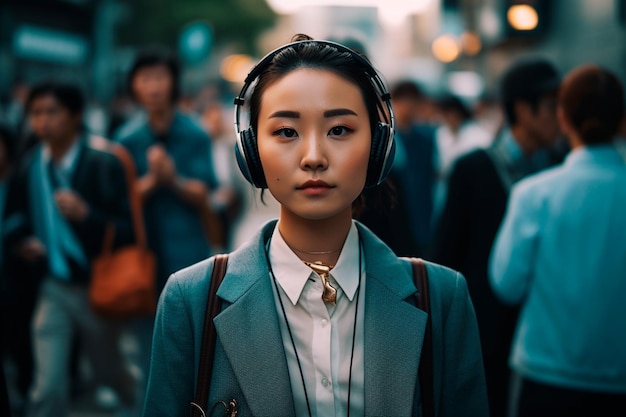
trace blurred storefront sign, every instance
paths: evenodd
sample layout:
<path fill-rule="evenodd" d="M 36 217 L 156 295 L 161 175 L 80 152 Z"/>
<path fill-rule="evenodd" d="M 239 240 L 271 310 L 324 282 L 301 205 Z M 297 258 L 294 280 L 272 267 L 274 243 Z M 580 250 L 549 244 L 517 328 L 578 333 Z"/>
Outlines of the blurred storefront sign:
<path fill-rule="evenodd" d="M 85 37 L 68 32 L 31 25 L 21 25 L 15 31 L 13 37 L 13 51 L 16 56 L 37 60 L 67 64 L 73 64 L 77 65 L 85 62 L 88 54 L 88 42 Z"/>

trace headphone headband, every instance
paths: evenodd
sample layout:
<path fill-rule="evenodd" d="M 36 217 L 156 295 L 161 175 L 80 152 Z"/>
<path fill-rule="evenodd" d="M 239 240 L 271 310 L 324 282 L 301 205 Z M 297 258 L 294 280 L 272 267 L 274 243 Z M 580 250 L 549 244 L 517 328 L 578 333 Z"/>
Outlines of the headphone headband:
<path fill-rule="evenodd" d="M 290 48 L 299 49 L 308 44 L 312 44 L 332 47 L 340 52 L 347 53 L 362 67 L 369 78 L 379 100 L 377 107 L 383 115 L 385 122 L 378 122 L 377 131 L 384 130 L 383 134 L 373 135 L 373 146 L 376 136 L 382 136 L 382 148 L 373 149 L 370 157 L 370 166 L 373 159 L 377 167 L 374 179 L 366 180 L 366 186 L 372 186 L 380 184 L 389 173 L 395 152 L 394 135 L 395 122 L 393 110 L 391 104 L 391 97 L 384 83 L 379 74 L 369 61 L 364 56 L 340 43 L 324 40 L 303 40 L 286 44 L 275 49 L 266 54 L 251 70 L 246 77 L 240 92 L 234 99 L 235 108 L 234 113 L 234 125 L 237 136 L 236 153 L 239 166 L 247 180 L 259 188 L 266 188 L 266 184 L 258 156 L 258 152 L 255 135 L 251 128 L 241 130 L 240 117 L 241 109 L 244 105 L 247 92 L 257 80 L 259 76 L 272 62 L 279 53 Z M 370 176 L 369 171 L 373 169 L 371 165 L 368 169 L 368 179 Z"/>

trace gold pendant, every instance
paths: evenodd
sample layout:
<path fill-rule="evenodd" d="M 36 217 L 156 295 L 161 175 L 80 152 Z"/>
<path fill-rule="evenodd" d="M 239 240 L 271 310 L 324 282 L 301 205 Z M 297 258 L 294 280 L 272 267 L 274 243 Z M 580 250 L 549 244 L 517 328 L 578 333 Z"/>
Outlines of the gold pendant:
<path fill-rule="evenodd" d="M 324 264 L 320 261 L 316 261 L 312 263 L 305 261 L 305 264 L 315 271 L 320 277 L 322 281 L 324 289 L 323 288 L 322 299 L 325 303 L 332 303 L 334 306 L 336 303 L 336 289 L 330 284 L 329 273 L 333 266 Z"/>

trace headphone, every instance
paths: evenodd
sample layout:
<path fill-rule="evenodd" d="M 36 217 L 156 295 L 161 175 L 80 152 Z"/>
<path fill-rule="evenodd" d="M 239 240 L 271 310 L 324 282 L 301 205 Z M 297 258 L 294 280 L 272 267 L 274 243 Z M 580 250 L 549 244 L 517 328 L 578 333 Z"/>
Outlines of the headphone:
<path fill-rule="evenodd" d="M 389 114 L 389 120 L 384 122 L 378 121 L 372 135 L 372 141 L 368 165 L 365 187 L 370 188 L 382 183 L 391 170 L 395 153 L 394 130 L 394 117 L 391 105 L 390 95 L 376 69 L 362 56 L 348 47 L 335 42 L 318 40 L 303 40 L 284 45 L 270 52 L 255 65 L 245 79 L 244 84 L 239 94 L 234 100 L 235 108 L 235 129 L 237 136 L 235 147 L 235 153 L 238 165 L 246 180 L 258 188 L 267 188 L 267 184 L 260 159 L 255 132 L 251 126 L 244 130 L 240 128 L 240 115 L 248 89 L 254 84 L 258 77 L 272 62 L 274 57 L 281 52 L 289 48 L 300 48 L 306 44 L 314 44 L 330 46 L 341 52 L 348 53 L 363 69 L 369 77 L 377 96 L 386 107 L 387 113 L 382 111 L 385 120 Z M 380 102 L 376 107 L 381 109 Z"/>

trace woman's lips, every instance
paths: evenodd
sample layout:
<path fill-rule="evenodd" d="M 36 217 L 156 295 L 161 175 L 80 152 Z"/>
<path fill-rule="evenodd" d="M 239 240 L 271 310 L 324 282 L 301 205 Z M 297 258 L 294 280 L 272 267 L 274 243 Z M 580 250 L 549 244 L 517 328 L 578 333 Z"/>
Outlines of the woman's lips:
<path fill-rule="evenodd" d="M 318 180 L 309 180 L 297 188 L 305 193 L 305 194 L 314 196 L 317 195 L 322 195 L 328 192 L 332 187 L 324 181 Z"/>

